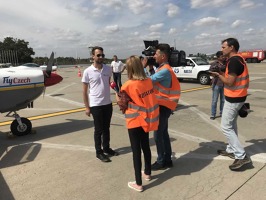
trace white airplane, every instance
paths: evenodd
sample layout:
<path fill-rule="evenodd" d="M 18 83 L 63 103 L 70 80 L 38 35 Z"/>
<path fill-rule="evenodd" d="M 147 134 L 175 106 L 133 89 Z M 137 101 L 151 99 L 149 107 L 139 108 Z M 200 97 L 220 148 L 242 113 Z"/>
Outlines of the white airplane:
<path fill-rule="evenodd" d="M 10 112 L 7 114 L 14 113 L 15 120 L 11 124 L 10 129 L 13 134 L 19 136 L 25 135 L 31 132 L 32 128 L 32 125 L 30 120 L 26 118 L 20 117 L 17 113 L 18 110 L 23 109 L 28 107 L 28 105 L 41 95 L 44 91 L 45 87 L 54 85 L 62 81 L 63 79 L 61 76 L 55 73 L 52 73 L 52 65 L 54 57 L 54 53 L 52 52 L 47 66 L 46 71 L 41 70 L 34 68 L 15 68 L 17 67 L 9 68 L 4 68 L 0 69 L 0 113 Z"/>
<path fill-rule="evenodd" d="M 27 63 L 17 66 L 14 67 L 18 68 L 20 68 L 24 69 L 29 68 L 33 68 L 40 69 L 45 71 L 47 69 L 47 65 L 39 65 L 35 63 Z M 57 70 L 57 66 L 53 65 L 55 66 L 52 66 L 52 71 L 56 71 Z M 11 67 L 13 67 L 12 65 Z"/>

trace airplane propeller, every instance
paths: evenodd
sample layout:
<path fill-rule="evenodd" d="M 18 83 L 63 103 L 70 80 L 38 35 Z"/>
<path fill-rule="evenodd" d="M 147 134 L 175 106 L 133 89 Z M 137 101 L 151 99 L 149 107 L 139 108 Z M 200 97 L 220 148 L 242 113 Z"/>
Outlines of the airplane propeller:
<path fill-rule="evenodd" d="M 50 76 L 52 71 L 52 67 L 54 62 L 54 52 L 52 52 L 49 59 L 46 70 L 46 72 L 48 76 L 49 78 Z"/>
<path fill-rule="evenodd" d="M 44 84 L 46 87 L 54 85 L 62 81 L 64 79 L 61 76 L 55 73 L 52 73 L 52 68 L 54 61 L 54 52 L 52 52 L 49 59 L 46 70 L 44 72 Z"/>

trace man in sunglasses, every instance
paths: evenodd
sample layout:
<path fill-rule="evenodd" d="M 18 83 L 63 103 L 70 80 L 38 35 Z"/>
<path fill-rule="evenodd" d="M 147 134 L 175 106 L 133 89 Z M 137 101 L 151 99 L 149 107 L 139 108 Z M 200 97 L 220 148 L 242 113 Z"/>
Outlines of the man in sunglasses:
<path fill-rule="evenodd" d="M 96 153 L 96 157 L 103 162 L 109 162 L 111 161 L 108 156 L 116 156 L 119 154 L 110 148 L 110 125 L 113 109 L 110 94 L 110 82 L 112 74 L 112 69 L 108 66 L 103 63 L 105 55 L 103 53 L 103 48 L 98 46 L 92 48 L 92 52 L 91 53 L 93 61 L 93 64 L 86 69 L 83 74 L 82 80 L 83 84 L 83 98 L 86 109 L 86 115 L 90 116 L 92 114 L 94 121 L 94 137 Z"/>

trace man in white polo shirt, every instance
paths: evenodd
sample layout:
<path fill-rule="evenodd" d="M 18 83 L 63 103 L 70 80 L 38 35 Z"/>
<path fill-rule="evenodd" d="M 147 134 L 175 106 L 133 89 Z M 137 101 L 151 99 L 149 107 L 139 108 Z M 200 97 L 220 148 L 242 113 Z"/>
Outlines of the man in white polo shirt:
<path fill-rule="evenodd" d="M 90 116 L 92 114 L 94 121 L 94 137 L 96 153 L 97 158 L 104 162 L 109 162 L 111 161 L 108 156 L 116 156 L 119 154 L 110 148 L 110 125 L 113 109 L 110 94 L 110 81 L 112 74 L 112 69 L 108 66 L 103 63 L 105 55 L 103 53 L 103 48 L 97 46 L 92 48 L 92 54 L 93 64 L 86 69 L 83 74 L 82 80 L 83 84 L 83 98 L 86 109 L 86 115 Z"/>
<path fill-rule="evenodd" d="M 116 82 L 116 87 L 117 91 L 120 91 L 120 89 L 122 85 L 121 79 L 121 75 L 125 69 L 126 68 L 125 64 L 124 64 L 120 61 L 118 61 L 118 59 L 116 55 L 113 56 L 113 62 L 112 60 L 111 65 L 113 72 L 113 77 L 115 84 Z"/>

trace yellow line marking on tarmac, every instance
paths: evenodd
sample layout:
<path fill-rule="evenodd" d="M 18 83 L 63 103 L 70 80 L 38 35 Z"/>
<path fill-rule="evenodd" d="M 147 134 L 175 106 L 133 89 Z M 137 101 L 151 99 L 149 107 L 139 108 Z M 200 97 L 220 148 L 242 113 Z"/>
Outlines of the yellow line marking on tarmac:
<path fill-rule="evenodd" d="M 46 118 L 58 116 L 62 115 L 71 114 L 73 113 L 85 111 L 85 108 L 77 108 L 79 109 L 74 109 L 63 111 L 53 113 L 45 114 L 31 117 L 27 118 L 30 120 L 34 120 Z M 182 91 L 181 89 L 181 93 L 191 92 L 194 91 L 206 89 L 210 88 L 210 86 L 205 86 L 203 87 L 195 88 L 184 90 Z M 13 120 L 12 121 L 8 121 L 0 122 L 0 126 L 9 125 L 11 124 Z M 115 102 L 111 103 L 114 105 L 117 105 L 117 103 Z"/>
<path fill-rule="evenodd" d="M 78 112 L 85 111 L 85 108 L 78 108 L 80 109 L 75 109 L 64 111 L 57 112 L 53 113 L 45 114 L 37 116 L 30 117 L 27 119 L 32 120 L 42 119 L 44 118 L 53 117 L 61 115 L 69 114 Z M 11 121 L 0 122 L 0 126 L 8 125 L 12 123 L 13 120 Z"/>
<path fill-rule="evenodd" d="M 194 91 L 206 89 L 210 88 L 212 86 L 202 86 L 204 87 L 195 88 L 184 90 L 182 91 L 181 89 L 181 93 L 191 92 Z"/>

